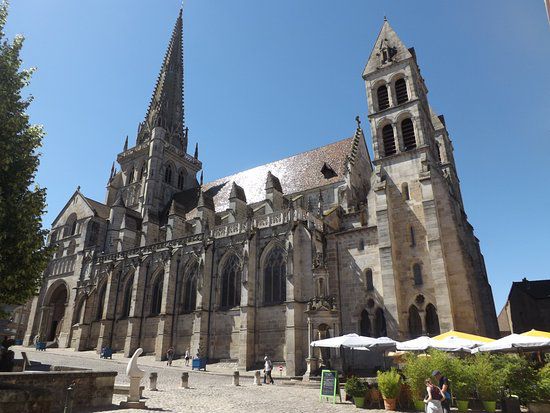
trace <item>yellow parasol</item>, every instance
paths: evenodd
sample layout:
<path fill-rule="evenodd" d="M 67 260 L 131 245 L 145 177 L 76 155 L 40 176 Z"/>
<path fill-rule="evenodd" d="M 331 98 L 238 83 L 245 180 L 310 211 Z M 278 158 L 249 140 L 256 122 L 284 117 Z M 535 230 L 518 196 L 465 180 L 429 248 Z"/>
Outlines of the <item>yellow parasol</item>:
<path fill-rule="evenodd" d="M 547 332 L 533 329 L 529 331 L 523 333 L 520 335 L 527 336 L 542 337 L 546 338 L 550 338 L 550 332 Z"/>
<path fill-rule="evenodd" d="M 452 330 L 434 337 L 432 338 L 438 340 L 443 340 L 449 337 L 455 337 L 479 342 L 483 342 L 487 343 L 495 341 L 494 339 L 489 338 L 472 334 L 459 332 L 457 331 Z"/>

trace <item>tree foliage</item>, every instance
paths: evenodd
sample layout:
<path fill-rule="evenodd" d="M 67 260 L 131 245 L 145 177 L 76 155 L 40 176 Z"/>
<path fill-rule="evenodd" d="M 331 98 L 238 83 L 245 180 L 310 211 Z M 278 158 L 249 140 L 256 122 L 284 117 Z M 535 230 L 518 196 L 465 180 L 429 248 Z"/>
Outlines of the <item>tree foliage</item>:
<path fill-rule="evenodd" d="M 27 111 L 33 97 L 22 97 L 22 91 L 29 83 L 33 70 L 21 68 L 22 63 L 20 54 L 24 39 L 17 35 L 11 43 L 5 37 L 4 28 L 6 23 L 8 6 L 7 1 L 1 1 L 0 6 L 0 304 L 15 304 L 22 303 L 31 297 L 40 285 L 41 275 L 46 267 L 51 254 L 50 248 L 45 246 L 45 237 L 47 233 L 42 227 L 42 215 L 45 211 L 45 203 L 46 191 L 35 183 L 35 176 L 39 163 L 39 150 L 44 133 L 40 126 L 30 124 Z"/>

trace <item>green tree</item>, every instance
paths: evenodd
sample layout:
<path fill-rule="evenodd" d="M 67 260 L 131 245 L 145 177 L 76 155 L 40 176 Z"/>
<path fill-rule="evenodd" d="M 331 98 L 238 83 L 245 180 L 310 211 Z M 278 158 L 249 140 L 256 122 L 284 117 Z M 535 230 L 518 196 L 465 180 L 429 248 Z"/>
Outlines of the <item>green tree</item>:
<path fill-rule="evenodd" d="M 23 40 L 22 36 L 16 36 L 11 43 L 6 39 L 4 31 L 8 13 L 8 2 L 3 0 L 0 4 L 0 304 L 15 304 L 22 303 L 34 295 L 40 284 L 41 275 L 46 267 L 51 254 L 50 248 L 45 246 L 45 237 L 47 233 L 42 227 L 42 215 L 45 211 L 45 203 L 46 191 L 35 183 L 35 176 L 39 163 L 39 150 L 44 133 L 40 126 L 30 124 L 26 111 L 32 101 L 32 97 L 22 97 L 22 89 L 29 84 L 33 69 L 21 69 L 22 62 L 20 56 Z"/>

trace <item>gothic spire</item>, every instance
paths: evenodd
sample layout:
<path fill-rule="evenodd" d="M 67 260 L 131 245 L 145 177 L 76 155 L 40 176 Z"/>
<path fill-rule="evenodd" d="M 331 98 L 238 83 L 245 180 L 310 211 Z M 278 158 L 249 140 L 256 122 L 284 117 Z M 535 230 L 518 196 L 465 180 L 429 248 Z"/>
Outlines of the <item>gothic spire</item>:
<path fill-rule="evenodd" d="M 183 73 L 183 32 L 182 9 L 180 9 L 162 65 L 144 122 L 140 127 L 137 140 L 138 144 L 150 138 L 150 134 L 154 127 L 161 126 L 166 130 L 166 137 L 172 144 L 187 152 L 187 137 L 184 131 Z"/>

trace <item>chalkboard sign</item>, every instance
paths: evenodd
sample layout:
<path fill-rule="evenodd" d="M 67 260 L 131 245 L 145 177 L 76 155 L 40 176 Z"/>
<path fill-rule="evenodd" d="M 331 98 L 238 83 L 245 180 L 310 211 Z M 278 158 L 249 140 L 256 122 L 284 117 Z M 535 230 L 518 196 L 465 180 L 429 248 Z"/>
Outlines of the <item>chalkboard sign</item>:
<path fill-rule="evenodd" d="M 338 377 L 338 372 L 335 370 L 322 370 L 321 382 L 320 391 L 320 395 L 321 401 L 323 397 L 329 398 L 333 398 L 333 403 L 337 402 L 336 401 L 336 394 L 340 395 Z"/>

